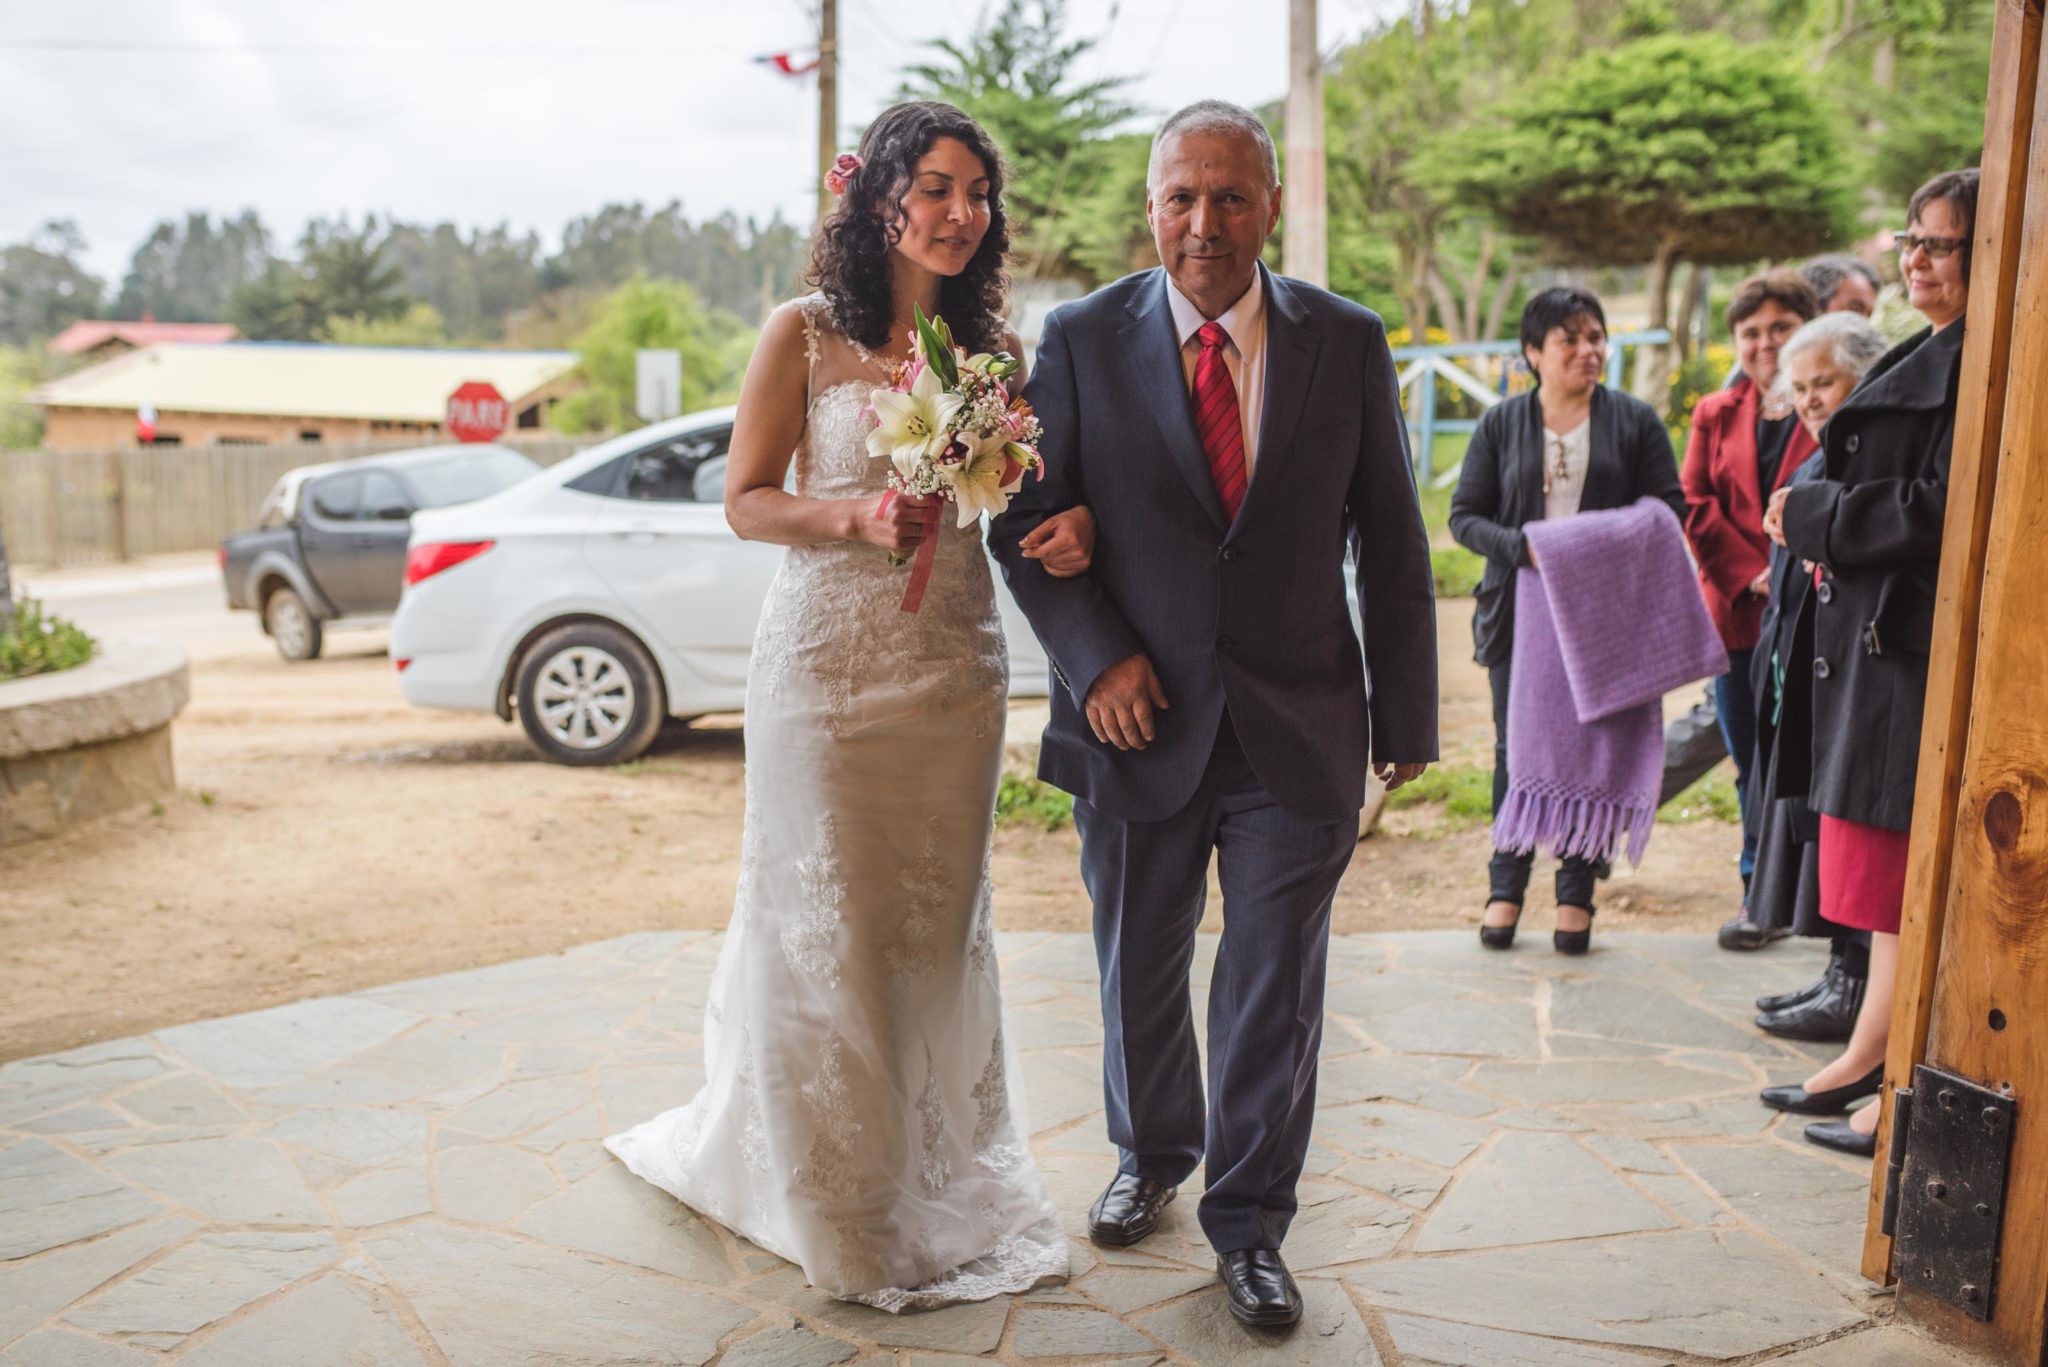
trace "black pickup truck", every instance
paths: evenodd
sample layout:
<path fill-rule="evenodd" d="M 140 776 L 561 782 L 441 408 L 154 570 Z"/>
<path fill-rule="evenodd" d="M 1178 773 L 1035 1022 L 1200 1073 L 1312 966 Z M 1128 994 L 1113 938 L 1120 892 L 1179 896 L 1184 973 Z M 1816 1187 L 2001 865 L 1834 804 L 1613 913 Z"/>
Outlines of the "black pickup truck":
<path fill-rule="evenodd" d="M 319 657 L 326 624 L 374 626 L 390 617 L 403 591 L 411 514 L 418 510 L 475 501 L 517 483 L 540 467 L 528 457 L 509 448 L 474 443 L 391 453 L 294 469 L 280 478 L 264 501 L 254 529 L 235 533 L 222 542 L 218 555 L 230 608 L 257 611 L 263 628 L 286 661 L 304 661 Z"/>

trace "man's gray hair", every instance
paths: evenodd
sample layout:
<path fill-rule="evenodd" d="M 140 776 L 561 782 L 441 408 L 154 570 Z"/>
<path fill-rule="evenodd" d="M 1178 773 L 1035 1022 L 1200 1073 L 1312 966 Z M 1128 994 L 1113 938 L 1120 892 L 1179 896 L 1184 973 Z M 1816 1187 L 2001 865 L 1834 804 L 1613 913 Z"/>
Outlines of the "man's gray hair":
<path fill-rule="evenodd" d="M 1263 121 L 1250 110 L 1226 101 L 1206 99 L 1188 105 L 1173 113 L 1159 129 L 1152 143 L 1146 179 L 1148 192 L 1156 188 L 1162 150 L 1168 139 L 1183 134 L 1239 134 L 1251 138 L 1261 151 L 1269 191 L 1279 185 L 1279 170 L 1276 150 L 1270 133 Z"/>
<path fill-rule="evenodd" d="M 1881 289 L 1881 281 L 1876 271 L 1865 262 L 1846 254 L 1829 254 L 1813 258 L 1800 267 L 1801 274 L 1813 289 L 1823 310 L 1846 279 L 1853 275 L 1859 276 L 1866 280 L 1874 291 Z"/>
<path fill-rule="evenodd" d="M 1854 312 L 1838 311 L 1821 315 L 1803 325 L 1780 347 L 1778 378 L 1775 385 L 1783 399 L 1791 397 L 1787 369 L 1792 359 L 1811 351 L 1821 350 L 1860 381 L 1893 344 L 1867 320 Z"/>

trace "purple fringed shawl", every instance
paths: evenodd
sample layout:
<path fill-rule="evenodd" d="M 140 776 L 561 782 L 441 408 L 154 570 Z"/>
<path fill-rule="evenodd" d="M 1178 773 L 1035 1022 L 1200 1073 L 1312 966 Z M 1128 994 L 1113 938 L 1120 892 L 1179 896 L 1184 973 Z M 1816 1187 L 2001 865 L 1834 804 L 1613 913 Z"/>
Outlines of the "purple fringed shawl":
<path fill-rule="evenodd" d="M 1625 835 L 1630 864 L 1639 863 L 1652 830 L 1663 765 L 1661 699 L 1666 692 L 1728 671 L 1728 659 L 1701 599 L 1678 521 L 1666 504 L 1648 496 L 1630 507 L 1529 523 L 1523 529 L 1539 568 L 1518 571 L 1508 730 L 1508 793 L 1494 823 L 1494 846 L 1509 851 L 1550 850 L 1560 856 L 1611 857 Z"/>

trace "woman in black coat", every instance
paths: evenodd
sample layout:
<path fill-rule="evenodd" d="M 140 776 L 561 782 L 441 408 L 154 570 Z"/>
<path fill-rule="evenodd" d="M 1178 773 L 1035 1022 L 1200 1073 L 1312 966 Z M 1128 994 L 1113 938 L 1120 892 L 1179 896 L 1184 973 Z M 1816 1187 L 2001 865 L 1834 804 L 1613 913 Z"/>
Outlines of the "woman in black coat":
<path fill-rule="evenodd" d="M 1763 1100 L 1782 1109 L 1825 1114 L 1879 1089 L 1896 973 L 1897 945 L 1961 361 L 1978 172 L 1972 170 L 1938 176 L 1914 194 L 1899 245 L 1909 299 L 1932 325 L 1888 352 L 1830 420 L 1823 441 L 1824 477 L 1774 495 L 1765 529 L 1791 553 L 1818 566 L 1815 587 L 1801 610 L 1786 679 L 1776 794 L 1801 795 L 1820 817 L 1820 913 L 1831 922 L 1872 931 L 1869 982 L 1845 1053 L 1797 1087 L 1768 1089 Z M 1844 1121 L 1807 1126 L 1808 1139 L 1866 1157 L 1874 1151 L 1875 1107 Z"/>
<path fill-rule="evenodd" d="M 1531 563 L 1521 528 L 1530 521 L 1629 506 L 1645 495 L 1663 499 L 1682 521 L 1686 506 L 1669 438 L 1659 415 L 1647 404 L 1601 385 L 1608 355 L 1604 313 L 1595 295 L 1577 288 L 1552 288 L 1531 298 L 1521 319 L 1520 340 L 1538 387 L 1487 410 L 1468 447 L 1449 512 L 1453 538 L 1487 560 L 1473 615 L 1475 660 L 1489 670 L 1496 737 L 1492 798 L 1497 812 L 1507 790 L 1507 730 L 1516 570 Z M 1489 863 L 1490 897 L 1479 936 L 1489 948 L 1511 946 L 1533 866 L 1533 854 L 1495 850 Z M 1563 953 L 1583 952 L 1589 940 L 1597 864 L 1574 855 L 1562 860 L 1555 884 L 1558 913 L 1554 944 Z"/>
<path fill-rule="evenodd" d="M 1813 570 L 1780 544 L 1771 547 L 1770 588 L 1751 665 L 1757 743 L 1746 814 L 1755 829 L 1756 859 L 1746 917 L 1766 938 L 1783 932 L 1832 940 L 1828 969 L 1819 981 L 1800 991 L 1759 999 L 1758 1028 L 1786 1038 L 1840 1043 L 1850 1038 L 1867 979 L 1869 933 L 1825 921 L 1819 911 L 1818 819 L 1799 797 L 1772 799 L 1772 772 L 1779 759 L 1779 707 L 1785 663 L 1793 656 L 1794 630 L 1813 586 Z M 1799 420 L 1815 440 L 1816 450 L 1785 482 L 1784 488 L 1826 478 L 1825 457 L 1817 448 L 1828 421 L 1891 346 L 1867 320 L 1850 310 L 1824 314 L 1795 332 L 1779 351 L 1779 375 Z M 1810 763 L 1811 736 L 1802 731 L 1794 740 L 1801 768 Z"/>

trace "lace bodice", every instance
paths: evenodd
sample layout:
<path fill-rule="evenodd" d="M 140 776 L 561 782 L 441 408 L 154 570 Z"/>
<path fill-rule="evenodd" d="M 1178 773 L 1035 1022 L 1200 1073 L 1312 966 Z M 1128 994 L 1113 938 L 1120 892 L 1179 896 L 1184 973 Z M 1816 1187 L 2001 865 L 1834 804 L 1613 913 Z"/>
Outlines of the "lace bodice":
<path fill-rule="evenodd" d="M 972 705 L 982 712 L 975 729 L 998 726 L 1007 682 L 1007 660 L 979 521 L 958 528 L 950 504 L 944 511 L 936 561 L 920 610 L 913 615 L 900 610 L 909 570 L 869 543 L 838 541 L 791 548 L 770 591 L 753 652 L 755 677 L 770 698 L 777 696 L 794 662 L 805 658 L 828 703 L 823 721 L 836 732 L 847 724 L 854 697 L 866 684 L 899 683 L 933 689 L 950 705 Z M 866 451 L 868 394 L 887 379 L 884 364 L 831 330 L 821 297 L 801 301 L 814 374 L 844 375 L 815 393 L 793 461 L 796 492 L 803 497 L 879 499 L 886 491 L 889 465 Z"/>

